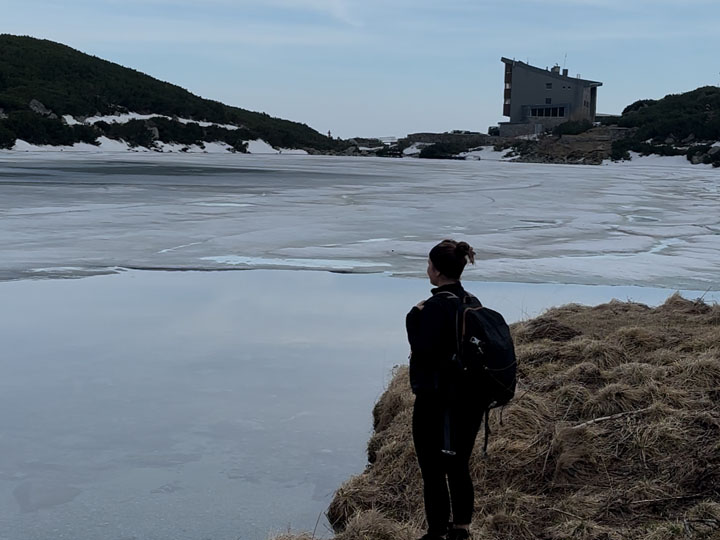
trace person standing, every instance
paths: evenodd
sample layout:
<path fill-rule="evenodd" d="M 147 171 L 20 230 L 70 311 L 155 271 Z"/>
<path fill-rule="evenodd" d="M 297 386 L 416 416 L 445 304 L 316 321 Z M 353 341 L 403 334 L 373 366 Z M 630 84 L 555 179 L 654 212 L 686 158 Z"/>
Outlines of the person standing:
<path fill-rule="evenodd" d="M 474 264 L 475 251 L 468 243 L 444 240 L 429 250 L 427 274 L 433 286 L 431 297 L 412 308 L 406 318 L 406 327 L 411 350 L 410 363 L 410 382 L 415 398 L 412 422 L 413 441 L 423 481 L 424 506 L 428 528 L 421 540 L 467 540 L 474 507 L 474 489 L 469 470 L 469 461 L 482 420 L 483 407 L 478 405 L 478 396 L 473 394 L 468 382 L 462 379 L 452 363 L 457 350 L 457 330 L 456 323 L 457 301 L 453 296 L 461 299 L 467 295 L 459 279 L 467 263 Z M 452 523 L 449 517 L 452 509 Z"/>

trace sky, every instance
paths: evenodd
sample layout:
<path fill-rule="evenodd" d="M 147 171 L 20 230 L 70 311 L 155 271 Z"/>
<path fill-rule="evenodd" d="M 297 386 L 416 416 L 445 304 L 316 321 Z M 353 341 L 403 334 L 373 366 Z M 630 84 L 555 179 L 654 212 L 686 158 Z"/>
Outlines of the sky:
<path fill-rule="evenodd" d="M 704 85 L 720 85 L 720 0 L 288 0 L 0 0 L 0 32 L 53 40 L 181 86 L 202 97 L 304 123 L 324 133 L 342 137 L 402 136 L 421 131 L 443 132 L 458 129 L 484 132 L 502 120 L 503 56 L 544 68 L 557 64 L 582 77 L 604 82 L 598 93 L 598 112 L 616 114 L 633 101 L 688 91 Z"/>

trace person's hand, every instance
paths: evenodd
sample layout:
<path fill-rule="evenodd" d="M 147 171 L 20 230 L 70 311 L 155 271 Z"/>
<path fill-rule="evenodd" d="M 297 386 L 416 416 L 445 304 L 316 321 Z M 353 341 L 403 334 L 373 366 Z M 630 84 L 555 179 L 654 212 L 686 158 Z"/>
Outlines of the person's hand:
<path fill-rule="evenodd" d="M 425 301 L 423 300 L 424 301 L 420 301 L 415 307 L 419 308 L 418 309 L 418 310 L 422 310 L 424 306 Z"/>

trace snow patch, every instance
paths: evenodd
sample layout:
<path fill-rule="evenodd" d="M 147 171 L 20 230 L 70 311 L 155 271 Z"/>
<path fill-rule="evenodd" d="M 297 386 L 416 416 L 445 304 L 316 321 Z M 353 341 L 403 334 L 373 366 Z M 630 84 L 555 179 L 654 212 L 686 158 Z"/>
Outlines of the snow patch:
<path fill-rule="evenodd" d="M 156 114 L 125 113 L 117 115 L 99 115 L 86 118 L 83 124 L 94 124 L 99 122 L 114 123 L 126 123 L 132 120 L 148 120 L 154 118 L 162 118 L 170 120 L 174 120 L 184 124 L 194 123 L 204 127 L 209 127 L 213 126 L 230 130 L 236 130 L 241 128 L 238 126 L 227 124 L 219 124 L 211 122 L 180 118 L 174 118 L 169 116 Z M 79 124 L 72 116 L 66 115 L 64 118 L 70 117 L 74 121 Z"/>
<path fill-rule="evenodd" d="M 612 164 L 624 166 L 662 166 L 700 168 L 712 168 L 712 164 L 700 164 L 694 165 L 687 159 L 685 155 L 667 156 L 663 156 L 655 154 L 647 155 L 642 155 L 636 152 L 630 151 L 630 160 L 615 162 L 611 160 L 603 160 L 602 165 L 610 165 Z"/>
<path fill-rule="evenodd" d="M 415 143 L 408 147 L 403 150 L 403 155 L 408 156 L 416 156 L 421 152 L 423 148 L 429 145 L 428 143 Z"/>
<path fill-rule="evenodd" d="M 261 139 L 256 140 L 248 141 L 247 146 L 248 152 L 252 154 L 276 154 L 281 153 L 262 139 Z"/>
<path fill-rule="evenodd" d="M 180 152 L 185 153 L 203 153 L 224 154 L 235 151 L 231 146 L 223 142 L 207 142 L 202 145 L 190 145 L 174 143 L 170 143 L 157 141 L 155 144 L 156 149 L 161 152 L 166 153 Z"/>
<path fill-rule="evenodd" d="M 507 152 L 507 150 L 495 151 L 493 146 L 482 146 L 467 152 L 460 153 L 458 157 L 464 157 L 467 159 L 479 159 L 493 161 L 508 161 L 508 158 L 503 157 Z"/>
<path fill-rule="evenodd" d="M 124 152 L 131 151 L 130 146 L 125 142 L 121 140 L 112 139 L 102 136 L 97 139 L 99 143 L 99 147 L 102 151 L 113 152 Z"/>

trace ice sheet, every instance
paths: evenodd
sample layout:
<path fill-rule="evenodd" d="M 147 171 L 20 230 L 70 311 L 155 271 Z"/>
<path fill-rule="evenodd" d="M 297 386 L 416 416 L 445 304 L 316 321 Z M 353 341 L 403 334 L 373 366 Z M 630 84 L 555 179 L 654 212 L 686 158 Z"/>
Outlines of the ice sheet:
<path fill-rule="evenodd" d="M 316 156 L 217 154 L 212 155 L 99 153 L 94 157 L 75 153 L 49 154 L 24 153 L 0 154 L 0 279 L 37 278 L 36 268 L 81 267 L 83 272 L 42 273 L 51 277 L 104 273 L 116 268 L 225 269 L 291 267 L 365 272 L 376 271 L 412 276 L 423 276 L 428 248 L 445 237 L 468 240 L 478 251 L 478 263 L 467 270 L 467 279 L 478 280 L 650 286 L 700 289 L 717 288 L 720 271 L 720 170 L 661 160 L 599 167 L 510 163 L 486 159 L 483 149 L 481 161 L 440 161 Z"/>

